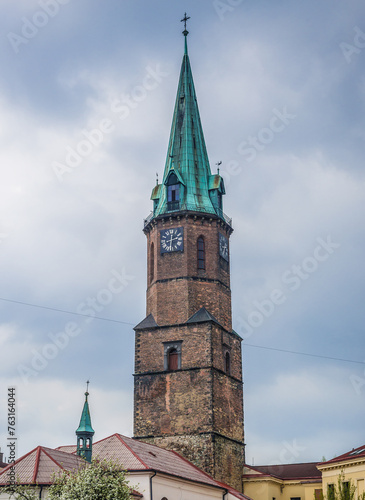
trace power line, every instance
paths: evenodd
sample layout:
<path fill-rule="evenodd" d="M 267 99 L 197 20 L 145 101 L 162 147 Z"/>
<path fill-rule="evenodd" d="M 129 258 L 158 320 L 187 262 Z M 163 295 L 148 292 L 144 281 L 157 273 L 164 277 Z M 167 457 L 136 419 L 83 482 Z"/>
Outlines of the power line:
<path fill-rule="evenodd" d="M 121 324 L 132 326 L 134 326 L 134 323 L 132 323 L 114 319 L 101 317 L 97 316 L 91 316 L 89 315 L 71 311 L 41 305 L 29 303 L 27 302 L 14 300 L 0 297 L 0 301 L 12 303 L 25 306 L 48 310 L 65 314 L 68 314 L 105 321 Z M 268 350 L 286 353 L 318 358 L 331 360 L 365 365 L 365 361 L 359 361 L 340 358 L 333 357 L 310 353 L 306 353 L 302 352 L 282 349 L 264 346 L 260 346 L 251 344 L 244 343 L 244 346 Z"/>
<path fill-rule="evenodd" d="M 307 353 L 296 351 L 282 349 L 270 347 L 261 346 L 249 344 L 244 344 L 244 346 L 252 347 L 257 348 L 287 353 L 300 355 L 319 358 L 338 361 L 360 364 L 365 365 L 365 361 L 358 361 L 346 359 L 327 356 L 315 354 Z"/>
<path fill-rule="evenodd" d="M 136 326 L 132 323 L 126 322 L 118 320 L 107 318 L 89 315 L 71 311 L 55 308 L 34 304 L 28 303 L 26 302 L 13 300 L 0 297 L 0 301 L 3 301 L 18 304 L 20 305 L 42 309 L 68 314 L 95 319 L 122 324 Z"/>

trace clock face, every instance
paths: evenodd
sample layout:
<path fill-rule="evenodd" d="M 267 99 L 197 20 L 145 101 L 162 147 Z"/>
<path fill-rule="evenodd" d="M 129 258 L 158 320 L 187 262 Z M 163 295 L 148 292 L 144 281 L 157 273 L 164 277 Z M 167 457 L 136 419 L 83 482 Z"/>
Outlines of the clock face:
<path fill-rule="evenodd" d="M 177 228 L 171 228 L 160 231 L 160 243 L 161 253 L 167 253 L 179 251 L 183 252 L 184 246 L 183 235 L 184 235 L 183 231 L 183 227 L 179 227 Z"/>
<path fill-rule="evenodd" d="M 220 233 L 219 234 L 219 254 L 222 258 L 228 262 L 229 258 L 228 245 L 228 239 Z"/>

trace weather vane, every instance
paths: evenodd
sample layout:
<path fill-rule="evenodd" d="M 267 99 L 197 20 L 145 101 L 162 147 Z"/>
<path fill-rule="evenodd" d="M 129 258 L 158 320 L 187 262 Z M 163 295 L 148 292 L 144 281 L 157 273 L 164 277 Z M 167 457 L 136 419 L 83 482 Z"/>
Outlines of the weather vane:
<path fill-rule="evenodd" d="M 87 387 L 86 391 L 88 394 L 88 390 L 89 384 L 90 383 L 88 379 L 87 381 L 86 384 L 87 382 Z"/>
<path fill-rule="evenodd" d="M 219 176 L 220 171 L 219 167 L 222 163 L 222 161 L 219 161 L 216 163 L 217 167 L 217 172 Z"/>
<path fill-rule="evenodd" d="M 186 11 L 184 17 L 181 21 L 182 22 L 184 22 L 184 29 L 183 33 L 186 37 L 189 32 L 187 30 L 187 21 L 190 19 L 189 15 L 188 17 Z"/>

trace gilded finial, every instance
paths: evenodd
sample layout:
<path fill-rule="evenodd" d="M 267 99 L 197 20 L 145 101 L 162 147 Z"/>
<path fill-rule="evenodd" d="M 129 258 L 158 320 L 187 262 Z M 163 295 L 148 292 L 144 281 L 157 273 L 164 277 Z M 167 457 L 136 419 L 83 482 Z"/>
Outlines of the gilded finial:
<path fill-rule="evenodd" d="M 89 394 L 88 390 L 89 384 L 90 383 L 88 379 L 86 383 L 87 384 L 87 388 L 85 394 L 86 398 L 86 400 Z"/>

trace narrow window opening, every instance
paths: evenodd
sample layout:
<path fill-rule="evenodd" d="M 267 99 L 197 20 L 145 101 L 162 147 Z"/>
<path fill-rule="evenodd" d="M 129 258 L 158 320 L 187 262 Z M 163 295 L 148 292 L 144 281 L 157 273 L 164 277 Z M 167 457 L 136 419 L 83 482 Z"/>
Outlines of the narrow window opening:
<path fill-rule="evenodd" d="M 89 449 L 90 447 L 90 439 L 89 437 L 86 441 L 86 448 Z"/>
<path fill-rule="evenodd" d="M 150 250 L 150 262 L 149 277 L 149 281 L 151 284 L 154 278 L 154 243 L 151 243 Z"/>
<path fill-rule="evenodd" d="M 230 353 L 228 352 L 226 352 L 225 357 L 225 372 L 228 374 L 230 374 L 231 370 L 231 360 Z"/>
<path fill-rule="evenodd" d="M 79 438 L 79 448 L 83 448 L 84 442 L 83 443 L 83 438 Z"/>
<path fill-rule="evenodd" d="M 200 269 L 205 270 L 205 246 L 204 237 L 200 236 L 197 241 L 197 256 L 198 270 Z"/>
<path fill-rule="evenodd" d="M 174 348 L 170 350 L 168 354 L 168 369 L 169 371 L 173 371 L 178 370 L 178 351 Z"/>

